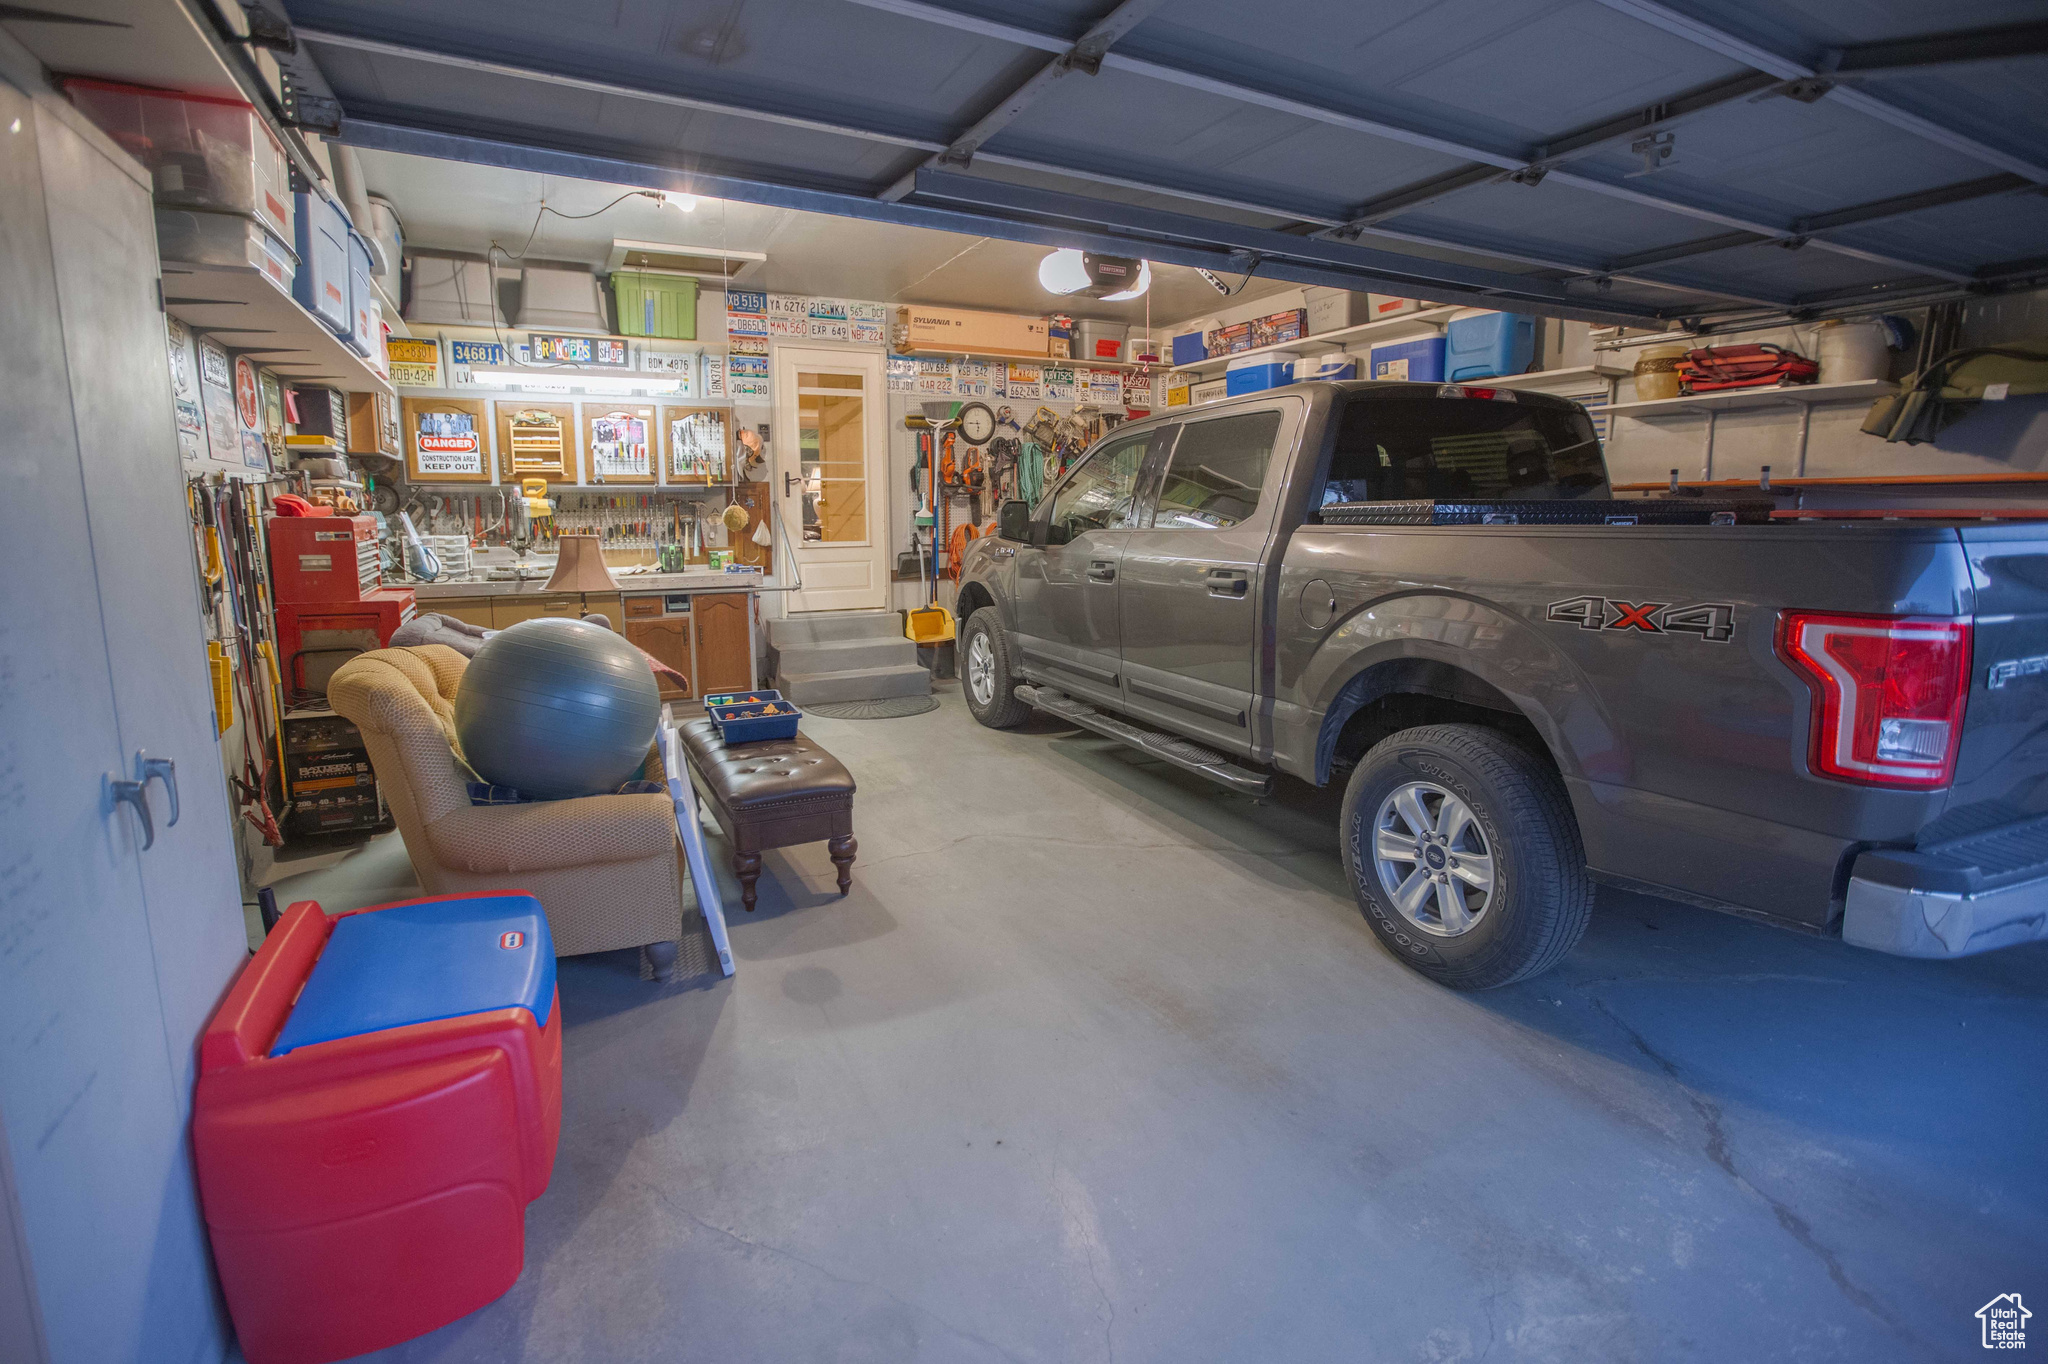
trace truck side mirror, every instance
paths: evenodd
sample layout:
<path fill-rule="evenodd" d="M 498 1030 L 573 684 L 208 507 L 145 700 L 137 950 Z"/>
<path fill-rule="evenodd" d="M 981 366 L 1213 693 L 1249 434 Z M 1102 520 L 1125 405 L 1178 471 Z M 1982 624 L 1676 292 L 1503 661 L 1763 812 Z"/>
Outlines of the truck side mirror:
<path fill-rule="evenodd" d="M 998 534 L 1002 539 L 1019 542 L 1028 541 L 1030 537 L 1031 508 L 1029 503 L 1019 498 L 1003 501 L 999 510 L 998 523 Z"/>

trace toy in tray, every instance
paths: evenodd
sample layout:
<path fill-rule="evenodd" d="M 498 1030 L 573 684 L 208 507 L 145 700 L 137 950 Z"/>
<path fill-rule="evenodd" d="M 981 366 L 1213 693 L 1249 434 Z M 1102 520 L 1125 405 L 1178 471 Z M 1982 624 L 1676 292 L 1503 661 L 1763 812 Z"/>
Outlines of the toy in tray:
<path fill-rule="evenodd" d="M 794 704 L 778 697 L 769 700 L 708 705 L 708 711 L 720 730 L 724 741 L 728 745 L 775 739 L 794 738 L 803 714 Z"/>

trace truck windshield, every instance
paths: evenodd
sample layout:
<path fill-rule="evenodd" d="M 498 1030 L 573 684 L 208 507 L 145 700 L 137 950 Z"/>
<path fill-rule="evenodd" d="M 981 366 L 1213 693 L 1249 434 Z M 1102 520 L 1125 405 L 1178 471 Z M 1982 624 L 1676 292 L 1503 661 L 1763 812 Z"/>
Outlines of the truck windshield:
<path fill-rule="evenodd" d="M 1611 496 L 1597 435 L 1584 411 L 1480 399 L 1361 399 L 1347 404 L 1320 504 L 1355 502 L 1505 500 L 1540 501 Z"/>

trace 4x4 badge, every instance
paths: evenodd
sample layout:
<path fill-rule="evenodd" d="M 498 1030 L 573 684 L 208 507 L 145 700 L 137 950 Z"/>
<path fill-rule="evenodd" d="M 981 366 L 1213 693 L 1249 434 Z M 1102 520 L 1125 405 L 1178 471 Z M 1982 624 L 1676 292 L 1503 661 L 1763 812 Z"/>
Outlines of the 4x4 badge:
<path fill-rule="evenodd" d="M 1734 636 L 1734 606 L 1724 603 L 1677 605 L 1650 601 L 1634 603 L 1596 596 L 1581 596 L 1548 604 L 1545 617 L 1549 622 L 1574 625 L 1585 630 L 1617 630 L 1652 635 L 1687 632 L 1710 642 L 1729 642 Z"/>

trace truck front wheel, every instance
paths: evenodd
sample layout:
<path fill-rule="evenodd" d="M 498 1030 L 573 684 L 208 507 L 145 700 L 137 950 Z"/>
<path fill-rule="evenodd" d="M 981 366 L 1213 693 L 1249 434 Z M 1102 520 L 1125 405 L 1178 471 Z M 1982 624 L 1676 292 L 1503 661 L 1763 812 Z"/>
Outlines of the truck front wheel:
<path fill-rule="evenodd" d="M 995 729 L 1013 729 L 1029 715 L 1032 708 L 1014 695 L 1017 680 L 998 608 L 987 605 L 970 614 L 958 643 L 963 691 L 970 711 L 980 724 Z"/>
<path fill-rule="evenodd" d="M 1382 944 L 1412 968 L 1453 989 L 1483 990 L 1533 976 L 1553 967 L 1579 940 L 1589 922 L 1593 893 L 1579 834 L 1562 781 L 1548 765 L 1498 732 L 1479 726 L 1451 724 L 1407 729 L 1376 744 L 1356 767 L 1346 790 L 1341 823 L 1344 863 L 1361 910 Z"/>

